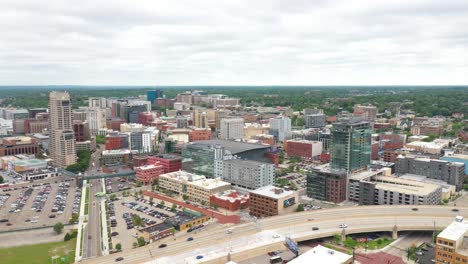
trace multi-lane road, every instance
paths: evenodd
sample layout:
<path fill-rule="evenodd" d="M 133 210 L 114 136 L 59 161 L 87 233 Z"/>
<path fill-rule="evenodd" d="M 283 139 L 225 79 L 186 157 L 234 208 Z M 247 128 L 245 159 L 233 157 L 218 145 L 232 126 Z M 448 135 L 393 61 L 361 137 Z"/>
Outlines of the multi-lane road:
<path fill-rule="evenodd" d="M 87 223 L 84 231 L 83 250 L 83 259 L 95 257 L 102 256 L 101 244 L 101 231 L 100 218 L 101 220 L 100 212 L 101 214 L 100 205 L 100 198 L 95 196 L 95 194 L 103 190 L 101 180 L 89 180 L 90 190 L 89 196 L 88 219 L 88 223 Z M 92 154 L 90 162 L 90 166 L 86 174 L 91 175 L 98 172 L 96 171 L 99 167 L 99 159 L 101 151 L 99 150 Z"/>
<path fill-rule="evenodd" d="M 101 247 L 100 209 L 100 198 L 95 197 L 95 193 L 102 191 L 101 180 L 91 180 L 90 183 L 90 195 L 89 202 L 88 219 L 88 223 L 85 228 L 84 232 L 83 253 L 83 258 L 89 258 L 98 256 L 102 256 Z"/>
<path fill-rule="evenodd" d="M 348 226 L 347 234 L 363 232 L 392 231 L 396 225 L 399 231 L 406 230 L 431 230 L 435 227 L 440 230 L 453 221 L 455 216 L 460 215 L 468 216 L 468 208 L 461 208 L 457 211 L 452 211 L 453 207 L 441 206 L 418 206 L 416 211 L 410 206 L 362 206 L 358 207 L 340 208 L 305 212 L 282 216 L 272 217 L 260 220 L 256 223 L 243 224 L 230 227 L 232 234 L 226 234 L 227 228 L 207 233 L 198 233 L 193 241 L 186 241 L 183 236 L 174 241 L 163 242 L 169 246 L 162 248 L 158 248 L 159 243 L 154 243 L 147 246 L 85 261 L 85 263 L 114 263 L 117 257 L 124 257 L 123 263 L 143 263 L 152 260 L 156 263 L 197 263 L 196 256 L 203 256 L 203 261 L 213 261 L 213 263 L 224 263 L 221 259 L 225 260 L 229 251 L 234 260 L 242 260 L 275 248 L 281 247 L 285 236 L 289 236 L 297 241 L 330 236 L 341 232 L 339 225 L 345 222 Z M 320 230 L 313 231 L 311 227 L 318 227 Z M 280 235 L 275 239 L 273 235 Z"/>

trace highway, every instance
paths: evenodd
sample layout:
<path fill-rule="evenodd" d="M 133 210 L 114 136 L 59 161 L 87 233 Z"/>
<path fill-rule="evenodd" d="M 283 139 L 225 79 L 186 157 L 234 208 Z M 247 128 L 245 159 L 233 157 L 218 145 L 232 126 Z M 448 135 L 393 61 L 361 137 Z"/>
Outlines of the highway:
<path fill-rule="evenodd" d="M 152 263 L 201 263 L 194 258 L 198 255 L 202 255 L 204 261 L 212 260 L 212 263 L 223 263 L 220 258 L 226 259 L 226 255 L 231 251 L 232 260 L 242 260 L 282 246 L 285 236 L 289 236 L 297 241 L 301 241 L 340 234 L 341 230 L 338 226 L 343 223 L 348 224 L 347 234 L 365 232 L 392 231 L 395 225 L 400 230 L 433 230 L 434 226 L 438 229 L 443 229 L 458 215 L 468 216 L 468 208 L 459 208 L 458 212 L 452 211 L 453 207 L 443 206 L 417 206 L 417 211 L 411 210 L 416 206 L 362 206 L 356 207 L 338 208 L 297 213 L 258 220 L 257 223 L 242 224 L 229 227 L 233 232 L 230 236 L 225 233 L 228 227 L 215 231 L 207 233 L 202 232 L 194 236 L 194 241 L 186 242 L 183 236 L 176 241 L 166 240 L 167 248 L 158 248 L 159 243 L 154 243 L 147 246 L 108 256 L 87 260 L 83 263 L 115 263 L 115 258 L 122 256 L 126 259 L 120 263 L 143 263 L 153 260 Z M 319 231 L 312 231 L 312 227 L 318 227 Z M 277 234 L 281 236 L 278 238 L 272 238 Z"/>

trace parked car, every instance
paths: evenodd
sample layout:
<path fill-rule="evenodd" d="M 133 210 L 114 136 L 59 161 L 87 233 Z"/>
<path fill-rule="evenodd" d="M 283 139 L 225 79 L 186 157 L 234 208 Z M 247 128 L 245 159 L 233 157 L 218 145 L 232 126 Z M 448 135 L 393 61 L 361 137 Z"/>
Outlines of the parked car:
<path fill-rule="evenodd" d="M 312 227 L 312 230 L 315 231 L 319 230 L 319 227 Z"/>
<path fill-rule="evenodd" d="M 114 260 L 117 262 L 124 260 L 124 257 L 119 257 Z"/>
<path fill-rule="evenodd" d="M 161 244 L 157 247 L 162 248 L 167 247 L 167 244 Z"/>
<path fill-rule="evenodd" d="M 344 229 L 345 228 L 349 227 L 347 226 L 349 225 L 342 223 L 344 224 L 340 224 L 339 227 Z"/>
<path fill-rule="evenodd" d="M 187 237 L 187 241 L 193 241 L 194 240 L 193 237 L 189 237 L 188 239 Z"/>

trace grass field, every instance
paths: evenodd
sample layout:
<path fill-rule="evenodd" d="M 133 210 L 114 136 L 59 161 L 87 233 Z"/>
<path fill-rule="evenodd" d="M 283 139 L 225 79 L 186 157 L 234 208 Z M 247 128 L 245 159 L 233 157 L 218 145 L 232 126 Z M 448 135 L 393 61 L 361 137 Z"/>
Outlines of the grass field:
<path fill-rule="evenodd" d="M 5 264 L 15 264 L 19 263 L 38 264 L 46 264 L 51 263 L 51 256 L 60 256 L 56 263 L 54 260 L 54 263 L 63 264 L 74 263 L 74 255 L 76 239 L 73 239 L 65 242 L 57 242 L 23 246 L 17 247 L 8 248 L 4 248 L 0 249 L 0 263 Z M 63 261 L 60 258 L 65 256 L 69 257 Z"/>

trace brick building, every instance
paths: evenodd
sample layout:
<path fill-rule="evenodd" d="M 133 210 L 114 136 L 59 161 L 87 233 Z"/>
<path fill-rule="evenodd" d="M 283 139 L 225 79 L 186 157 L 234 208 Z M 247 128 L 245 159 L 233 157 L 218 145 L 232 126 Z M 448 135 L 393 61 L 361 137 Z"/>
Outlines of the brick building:
<path fill-rule="evenodd" d="M 146 185 L 148 184 L 152 184 L 154 180 L 159 178 L 159 174 L 160 175 L 164 173 L 164 168 L 162 165 L 158 164 L 149 164 L 151 165 L 146 165 L 138 167 L 135 168 L 136 175 L 136 179 L 142 183 Z"/>
<path fill-rule="evenodd" d="M 311 159 L 318 158 L 322 152 L 322 142 L 318 141 L 300 140 L 286 140 L 283 145 L 283 149 L 285 150 L 289 157 L 298 157 L 304 159 Z"/>
<path fill-rule="evenodd" d="M 388 162 L 390 162 L 395 163 L 399 154 L 397 151 L 387 150 L 389 151 L 384 151 L 383 156 L 383 161 Z"/>
<path fill-rule="evenodd" d="M 215 204 L 221 208 L 223 208 L 231 211 L 235 211 L 241 209 L 243 209 L 249 207 L 249 195 L 247 194 L 239 194 L 237 191 L 233 190 L 228 190 L 223 192 L 212 195 L 211 194 L 210 200 L 210 204 Z"/>
<path fill-rule="evenodd" d="M 106 121 L 106 125 L 107 129 L 115 130 L 116 131 L 120 131 L 120 125 L 125 123 L 125 120 L 118 118 L 114 118 L 110 119 L 107 119 Z"/>
<path fill-rule="evenodd" d="M 182 166 L 182 158 L 174 155 L 164 154 L 160 154 L 158 155 L 148 157 L 148 162 L 149 164 L 158 162 L 162 165 L 164 169 L 164 173 L 168 173 L 177 171 L 181 170 Z"/>
<path fill-rule="evenodd" d="M 342 170 L 335 170 L 330 168 L 329 164 L 324 165 L 309 169 L 307 173 L 307 183 L 306 192 L 309 197 L 319 200 L 331 202 L 336 203 L 340 203 L 346 200 L 346 196 L 347 192 L 346 188 L 347 180 L 347 175 L 346 171 Z"/>
<path fill-rule="evenodd" d="M 90 136 L 89 125 L 87 121 L 74 120 L 73 123 L 73 129 L 75 136 L 75 140 L 80 142 L 82 141 L 86 141 L 90 139 Z"/>
<path fill-rule="evenodd" d="M 202 140 L 210 140 L 212 136 L 211 129 L 194 129 L 189 132 L 189 140 L 190 142 Z"/>
<path fill-rule="evenodd" d="M 257 217 L 266 217 L 287 214 L 295 211 L 297 207 L 299 201 L 299 197 L 297 192 L 293 191 L 287 191 L 283 189 L 275 187 L 271 185 L 270 186 L 266 186 L 250 192 L 250 214 Z"/>
<path fill-rule="evenodd" d="M 34 138 L 22 136 L 16 137 L 7 137 L 2 139 L 2 143 L 0 145 L 0 156 L 5 156 L 23 154 L 35 154 L 39 153 L 39 145 Z"/>

